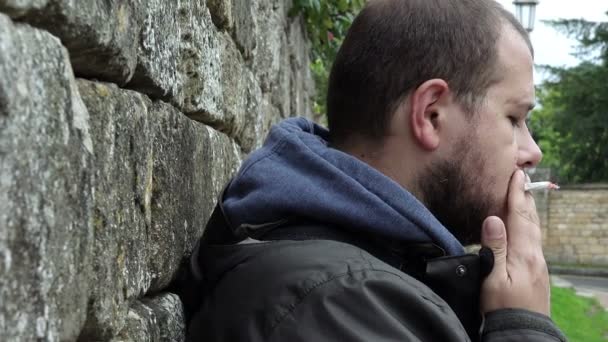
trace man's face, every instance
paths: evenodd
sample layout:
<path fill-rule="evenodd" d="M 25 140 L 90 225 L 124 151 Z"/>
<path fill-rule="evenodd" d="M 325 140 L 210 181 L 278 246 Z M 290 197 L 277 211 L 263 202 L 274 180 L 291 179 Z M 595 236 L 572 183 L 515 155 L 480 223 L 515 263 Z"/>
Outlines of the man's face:
<path fill-rule="evenodd" d="M 454 110 L 453 115 L 454 138 L 448 153 L 434 162 L 419 183 L 425 203 L 432 213 L 464 244 L 479 243 L 482 221 L 491 214 L 505 219 L 508 188 L 510 179 L 515 170 L 536 166 L 542 157 L 540 150 L 532 138 L 526 125 L 527 115 L 534 103 L 533 62 L 530 52 L 522 37 L 510 26 L 505 28 L 497 44 L 500 81 L 490 86 L 485 99 L 470 121 L 466 120 L 467 115 L 461 107 Z"/>

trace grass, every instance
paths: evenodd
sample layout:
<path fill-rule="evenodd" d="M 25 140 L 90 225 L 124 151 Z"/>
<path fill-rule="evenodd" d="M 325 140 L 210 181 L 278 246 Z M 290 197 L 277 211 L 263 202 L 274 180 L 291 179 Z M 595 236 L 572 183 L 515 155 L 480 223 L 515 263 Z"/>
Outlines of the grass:
<path fill-rule="evenodd" d="M 596 269 L 605 270 L 607 266 L 603 265 L 585 264 L 582 263 L 580 264 L 556 263 L 552 262 L 550 265 L 555 266 L 567 268 L 579 268 L 592 269 Z"/>
<path fill-rule="evenodd" d="M 604 342 L 608 341 L 608 314 L 594 298 L 588 298 L 577 296 L 572 288 L 566 288 L 552 287 L 551 305 L 552 317 L 555 322 L 565 334 L 570 342 Z"/>

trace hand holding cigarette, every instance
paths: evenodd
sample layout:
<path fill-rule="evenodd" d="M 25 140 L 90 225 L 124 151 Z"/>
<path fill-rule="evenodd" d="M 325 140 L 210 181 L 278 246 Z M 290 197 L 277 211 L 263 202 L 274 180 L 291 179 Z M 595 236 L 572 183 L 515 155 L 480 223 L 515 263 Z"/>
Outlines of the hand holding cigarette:
<path fill-rule="evenodd" d="M 519 170 L 513 174 L 509 187 L 507 202 L 507 211 L 505 217 L 491 216 L 484 221 L 482 229 L 482 246 L 491 249 L 494 256 L 494 265 L 492 271 L 482 284 L 481 295 L 481 309 L 484 314 L 493 311 L 508 308 L 520 308 L 550 316 L 550 283 L 547 267 L 542 250 L 542 235 L 540 227 L 540 222 L 532 194 L 528 190 L 524 190 L 528 181 L 523 171 Z M 539 186 L 548 188 L 550 182 Z"/>
<path fill-rule="evenodd" d="M 548 181 L 544 181 L 542 182 L 526 182 L 524 185 L 524 191 L 528 191 L 543 190 L 547 189 L 552 190 L 556 190 L 560 187 L 556 184 Z"/>

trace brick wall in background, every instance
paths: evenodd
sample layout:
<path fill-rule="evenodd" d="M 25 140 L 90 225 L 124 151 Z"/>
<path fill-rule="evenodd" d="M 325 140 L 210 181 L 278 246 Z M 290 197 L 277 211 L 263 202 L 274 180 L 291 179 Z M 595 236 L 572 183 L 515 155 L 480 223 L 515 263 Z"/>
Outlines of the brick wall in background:
<path fill-rule="evenodd" d="M 608 267 L 608 184 L 588 184 L 590 185 L 564 186 L 558 191 L 548 192 L 548 203 L 546 207 L 547 221 L 544 237 L 544 250 L 547 260 L 551 263 L 592 265 Z"/>
<path fill-rule="evenodd" d="M 541 224 L 543 236 L 544 252 L 547 261 L 551 264 L 590 265 L 608 267 L 608 184 L 587 184 L 581 185 L 562 186 L 559 191 L 538 191 L 533 193 Z M 552 179 L 551 169 L 538 168 L 530 172 L 531 181 L 543 181 Z"/>

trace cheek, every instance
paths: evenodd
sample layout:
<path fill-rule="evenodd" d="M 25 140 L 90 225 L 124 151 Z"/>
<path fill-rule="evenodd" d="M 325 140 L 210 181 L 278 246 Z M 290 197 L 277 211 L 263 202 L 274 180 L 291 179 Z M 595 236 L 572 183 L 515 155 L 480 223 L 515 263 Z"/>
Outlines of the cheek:
<path fill-rule="evenodd" d="M 521 140 L 518 133 L 509 120 L 502 118 L 496 118 L 496 120 L 491 122 L 485 122 L 480 125 L 480 138 L 488 145 L 492 145 L 496 149 L 502 149 L 515 146 L 519 140 Z"/>
<path fill-rule="evenodd" d="M 494 139 L 498 141 L 503 146 L 512 146 L 517 145 L 518 140 L 520 140 L 518 131 L 511 123 L 508 119 L 504 119 L 499 121 L 499 122 L 493 129 L 494 135 Z"/>
<path fill-rule="evenodd" d="M 502 196 L 505 193 L 513 173 L 517 170 L 518 166 L 517 165 L 517 145 L 513 144 L 494 144 L 491 151 L 487 151 L 484 157 L 485 170 L 487 170 L 485 175 L 491 186 L 496 191 L 496 195 Z"/>
<path fill-rule="evenodd" d="M 497 163 L 511 172 L 513 172 L 517 166 L 517 161 L 518 159 L 517 154 L 519 149 L 519 145 L 518 141 L 522 141 L 519 133 L 516 128 L 515 130 L 509 122 L 508 127 L 501 127 L 503 130 L 502 134 L 498 134 L 494 137 L 489 137 L 495 141 L 494 152 L 496 158 L 500 158 L 500 160 L 496 160 Z"/>
<path fill-rule="evenodd" d="M 498 177 L 502 177 L 504 172 L 512 173 L 517 166 L 518 145 L 512 132 L 508 132 L 507 136 L 503 135 L 499 135 L 487 137 L 486 144 L 486 148 L 484 152 L 488 164 Z"/>

